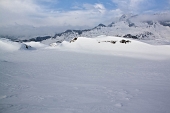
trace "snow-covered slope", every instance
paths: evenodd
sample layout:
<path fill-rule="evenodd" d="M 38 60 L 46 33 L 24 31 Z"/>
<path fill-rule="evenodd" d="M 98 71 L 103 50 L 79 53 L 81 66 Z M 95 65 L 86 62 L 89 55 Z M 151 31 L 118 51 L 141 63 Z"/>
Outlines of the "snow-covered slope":
<path fill-rule="evenodd" d="M 59 43 L 51 43 L 50 45 L 46 45 L 39 42 L 27 42 L 21 43 L 13 42 L 9 40 L 3 39 L 0 40 L 0 51 L 6 51 L 10 52 L 20 50 L 26 50 L 45 49 L 54 49 L 64 51 L 69 51 L 97 54 L 110 55 L 119 56 L 123 56 L 137 58 L 157 59 L 165 59 L 170 58 L 170 52 L 166 52 L 169 51 L 170 51 L 170 46 L 168 45 L 153 45 L 142 42 L 134 39 L 130 39 L 118 37 L 101 35 L 101 36 L 96 37 L 92 38 L 83 37 L 79 37 L 74 40 L 74 39 L 69 42 L 68 41 L 64 41 Z"/>
<path fill-rule="evenodd" d="M 159 58 L 170 58 L 170 52 L 167 52 L 168 50 L 170 51 L 170 47 L 168 44 L 167 46 L 165 45 L 156 46 L 148 44 L 132 39 L 123 38 L 111 36 L 99 36 L 95 38 L 78 37 L 74 42 L 70 41 L 70 42 L 65 41 L 61 43 L 52 43 L 49 48 L 52 48 L 62 50 L 81 52 L 93 53 L 110 55 L 123 56 L 133 57 L 138 58 L 138 57 L 143 58 L 148 58 L 152 59 Z M 122 40 L 129 41 L 125 44 L 126 43 L 121 43 Z"/>
<path fill-rule="evenodd" d="M 169 113 L 170 109 L 169 104 L 170 106 L 170 73 L 170 46 L 168 45 L 155 46 L 134 40 L 125 39 L 127 43 L 121 43 L 123 39 L 118 37 L 100 36 L 101 37 L 90 38 L 80 37 L 76 40 L 69 42 L 65 41 L 61 43 L 55 43 L 50 46 L 44 46 L 40 43 L 30 42 L 26 44 L 36 48 L 36 51 L 27 51 L 18 49 L 23 44 L 0 40 L 0 113 Z M 12 53 L 7 50 L 14 50 Z M 126 40 L 132 41 L 130 43 Z M 3 49 L 7 47 L 10 49 Z"/>

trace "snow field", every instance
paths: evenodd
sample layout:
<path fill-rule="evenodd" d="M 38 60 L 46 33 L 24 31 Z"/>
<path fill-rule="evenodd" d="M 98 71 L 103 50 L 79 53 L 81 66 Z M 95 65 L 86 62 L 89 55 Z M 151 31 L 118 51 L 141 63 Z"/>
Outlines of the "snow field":
<path fill-rule="evenodd" d="M 7 113 L 59 113 L 113 113 L 111 112 L 120 113 L 166 113 L 170 112 L 170 95 L 169 97 L 170 91 L 170 71 L 168 67 L 170 67 L 169 46 L 154 46 L 131 40 L 131 43 L 125 44 L 118 43 L 119 39 L 114 38 L 117 42 L 114 46 L 114 44 L 104 42 L 98 43 L 98 41 L 113 40 L 113 37 L 107 39 L 103 39 L 102 36 L 95 39 L 88 39 L 80 38 L 73 43 L 69 43 L 65 42 L 54 47 L 40 46 L 35 50 L 30 51 L 22 50 L 18 50 L 7 52 L 4 49 L 0 51 L 0 113 Z M 36 45 L 31 47 L 36 47 Z"/>

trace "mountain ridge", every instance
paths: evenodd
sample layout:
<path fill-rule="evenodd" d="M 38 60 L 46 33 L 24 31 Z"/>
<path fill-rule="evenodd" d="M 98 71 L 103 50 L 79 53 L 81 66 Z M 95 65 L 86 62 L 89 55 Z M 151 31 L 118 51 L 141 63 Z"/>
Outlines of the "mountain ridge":
<path fill-rule="evenodd" d="M 101 23 L 97 26 L 90 29 L 78 30 L 67 30 L 64 32 L 55 34 L 54 36 L 45 36 L 33 38 L 26 40 L 21 40 L 15 39 L 15 41 L 26 42 L 33 41 L 37 42 L 41 42 L 48 45 L 55 42 L 58 43 L 60 43 L 64 41 L 69 41 L 74 38 L 77 37 L 85 37 L 92 38 L 101 35 L 111 36 L 115 36 L 127 38 L 131 38 L 138 39 L 142 41 L 149 42 L 150 44 L 150 41 L 155 40 L 160 44 L 170 44 L 170 37 L 169 39 L 170 33 L 170 14 L 168 13 L 161 14 L 163 13 L 159 14 L 147 15 L 135 15 L 131 14 L 125 15 L 127 14 L 122 15 L 117 21 L 113 21 L 113 22 L 107 25 L 105 25 Z M 161 17 L 162 19 L 162 20 L 160 19 Z"/>

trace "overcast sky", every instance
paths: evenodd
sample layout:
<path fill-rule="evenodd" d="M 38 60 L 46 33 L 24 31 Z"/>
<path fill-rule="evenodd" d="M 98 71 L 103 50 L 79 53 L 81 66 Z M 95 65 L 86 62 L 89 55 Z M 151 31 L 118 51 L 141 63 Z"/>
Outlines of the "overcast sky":
<path fill-rule="evenodd" d="M 79 29 L 84 28 L 93 27 L 99 24 L 100 23 L 106 23 L 106 24 L 111 22 L 113 18 L 121 16 L 122 14 L 131 13 L 135 14 L 152 13 L 156 12 L 169 11 L 170 9 L 170 0 L 0 0 L 0 27 L 2 28 L 3 27 L 6 31 L 10 25 L 12 30 L 15 25 L 20 30 L 18 26 L 26 28 L 29 26 L 31 26 L 33 30 L 33 28 L 39 28 L 45 32 L 45 28 L 51 29 L 49 28 L 54 28 L 56 32 L 59 31 L 63 30 L 67 28 L 75 28 Z M 0 32 L 6 32 L 4 31 L 0 30 L 2 31 Z M 29 32 L 28 30 L 25 31 Z"/>

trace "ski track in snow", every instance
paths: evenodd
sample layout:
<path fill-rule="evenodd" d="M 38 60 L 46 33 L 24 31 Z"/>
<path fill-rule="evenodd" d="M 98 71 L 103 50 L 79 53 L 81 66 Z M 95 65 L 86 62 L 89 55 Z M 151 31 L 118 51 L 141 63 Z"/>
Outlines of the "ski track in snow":
<path fill-rule="evenodd" d="M 170 59 L 159 59 L 155 60 L 139 58 L 97 54 L 82 53 L 67 51 L 62 51 L 59 49 L 38 49 L 40 50 L 26 51 L 19 51 L 3 53 L 0 53 L 0 113 L 126 113 L 170 113 L 170 87 L 169 89 L 170 83 Z"/>

